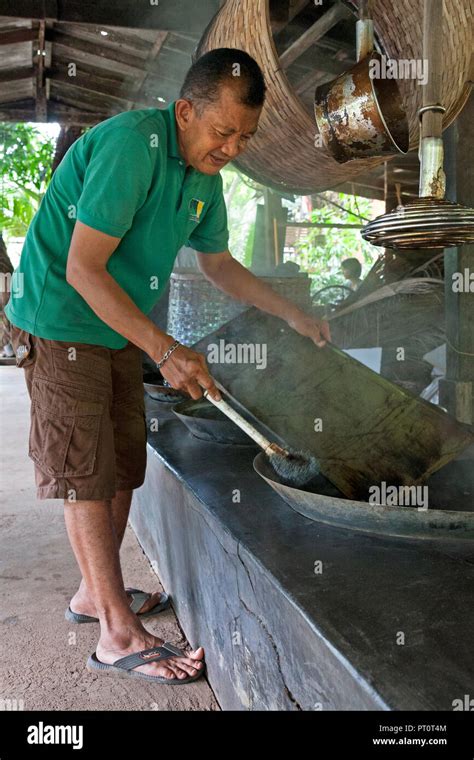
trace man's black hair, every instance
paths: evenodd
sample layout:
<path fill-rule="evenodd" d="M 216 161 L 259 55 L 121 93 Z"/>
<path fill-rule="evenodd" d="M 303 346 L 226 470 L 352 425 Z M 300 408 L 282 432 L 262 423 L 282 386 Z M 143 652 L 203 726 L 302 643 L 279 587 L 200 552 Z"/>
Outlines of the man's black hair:
<path fill-rule="evenodd" d="M 362 271 L 362 267 L 359 261 L 355 258 L 349 258 L 342 261 L 341 266 L 343 268 L 349 273 L 351 277 L 359 279 Z"/>
<path fill-rule="evenodd" d="M 249 107 L 258 108 L 263 105 L 266 89 L 263 74 L 257 62 L 243 50 L 230 48 L 219 48 L 208 52 L 198 59 L 191 67 L 187 73 L 180 92 L 180 97 L 192 101 L 200 115 L 205 105 L 210 105 L 219 101 L 220 87 L 224 84 L 234 85 L 240 103 Z"/>

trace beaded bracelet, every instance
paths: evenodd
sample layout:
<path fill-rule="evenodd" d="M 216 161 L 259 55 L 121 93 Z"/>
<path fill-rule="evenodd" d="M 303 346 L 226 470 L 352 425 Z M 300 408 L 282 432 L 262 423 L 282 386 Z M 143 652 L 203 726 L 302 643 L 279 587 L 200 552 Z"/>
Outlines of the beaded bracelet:
<path fill-rule="evenodd" d="M 156 368 L 160 369 L 170 356 L 176 348 L 177 348 L 181 345 L 179 341 L 175 340 L 174 342 L 165 353 L 159 362 L 156 363 Z"/>

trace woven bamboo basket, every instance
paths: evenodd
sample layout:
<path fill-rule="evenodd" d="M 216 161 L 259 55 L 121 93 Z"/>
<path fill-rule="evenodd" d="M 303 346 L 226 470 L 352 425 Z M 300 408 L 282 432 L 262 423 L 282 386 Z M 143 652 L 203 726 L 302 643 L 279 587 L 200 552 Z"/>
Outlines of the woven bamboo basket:
<path fill-rule="evenodd" d="M 170 291 L 168 311 L 168 332 L 185 345 L 192 345 L 247 309 L 249 305 L 235 300 L 213 286 L 202 274 L 191 271 L 172 272 L 170 280 Z M 260 278 L 268 284 L 277 292 L 306 310 L 310 308 L 310 279 L 306 274 L 288 277 L 266 276 Z"/>
<path fill-rule="evenodd" d="M 321 148 L 315 147 L 317 131 L 315 119 L 295 92 L 281 66 L 271 33 L 269 0 L 227 0 L 207 29 L 197 51 L 197 56 L 217 47 L 233 47 L 245 50 L 257 60 L 264 72 L 268 89 L 259 129 L 246 150 L 235 163 L 245 174 L 267 186 L 300 194 L 320 192 L 352 180 L 360 174 L 385 161 L 387 157 L 359 159 L 339 164 Z M 469 77 L 472 48 L 472 25 L 474 14 L 474 0 L 445 0 L 445 13 L 443 51 L 442 103 L 445 107 L 444 128 L 453 121 L 466 102 L 470 91 Z M 375 0 L 373 10 L 375 31 L 382 53 L 392 59 L 422 59 L 423 0 Z M 417 147 L 419 138 L 418 110 L 422 105 L 422 86 L 415 80 L 398 80 L 410 127 L 410 149 Z M 347 0 L 346 4 L 357 14 L 357 0 Z"/>

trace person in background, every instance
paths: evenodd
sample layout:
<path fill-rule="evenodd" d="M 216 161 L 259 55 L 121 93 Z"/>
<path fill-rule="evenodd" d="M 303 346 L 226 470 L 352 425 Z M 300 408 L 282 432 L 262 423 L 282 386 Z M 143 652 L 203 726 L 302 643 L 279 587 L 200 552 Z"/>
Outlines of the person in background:
<path fill-rule="evenodd" d="M 356 291 L 360 286 L 362 282 L 361 276 L 362 268 L 360 262 L 355 258 L 349 258 L 342 261 L 341 265 L 341 269 L 348 286 L 351 290 Z"/>

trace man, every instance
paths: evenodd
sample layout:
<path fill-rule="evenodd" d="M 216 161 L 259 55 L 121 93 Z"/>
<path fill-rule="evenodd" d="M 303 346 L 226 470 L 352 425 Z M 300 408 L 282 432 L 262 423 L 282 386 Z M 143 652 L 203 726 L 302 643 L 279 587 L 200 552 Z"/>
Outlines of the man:
<path fill-rule="evenodd" d="M 355 258 L 349 258 L 341 261 L 341 269 L 348 286 L 351 290 L 356 291 L 360 286 L 362 282 L 361 276 L 362 268 L 360 262 Z"/>
<path fill-rule="evenodd" d="M 203 356 L 181 345 L 146 318 L 166 286 L 178 250 L 186 242 L 196 250 L 200 269 L 217 288 L 277 316 L 321 346 L 329 336 L 327 328 L 276 293 L 234 260 L 229 252 L 226 213 L 219 171 L 243 151 L 257 128 L 266 89 L 257 63 L 242 50 L 220 49 L 206 54 L 188 71 L 179 99 L 165 110 L 151 109 L 121 113 L 90 130 L 70 148 L 55 174 L 27 236 L 16 278 L 22 278 L 23 298 L 12 298 L 6 309 L 14 325 L 18 364 L 24 367 L 32 404 L 29 455 L 34 461 L 39 498 L 64 498 L 66 529 L 83 578 L 67 612 L 68 619 L 78 621 L 100 620 L 100 636 L 95 653 L 88 660 L 89 669 L 111 670 L 113 663 L 136 676 L 183 684 L 203 674 L 203 647 L 182 656 L 178 650 L 158 649 L 164 642 L 147 631 L 139 618 L 147 612 L 158 613 L 168 602 L 158 594 L 125 593 L 118 552 L 125 529 L 133 490 L 143 484 L 146 464 L 146 436 L 140 348 L 160 366 L 163 376 L 173 386 L 199 399 L 204 388 L 219 400 Z"/>

